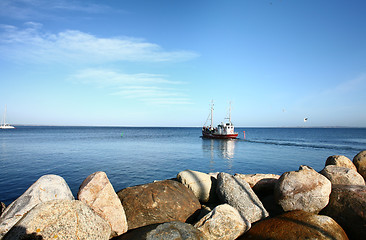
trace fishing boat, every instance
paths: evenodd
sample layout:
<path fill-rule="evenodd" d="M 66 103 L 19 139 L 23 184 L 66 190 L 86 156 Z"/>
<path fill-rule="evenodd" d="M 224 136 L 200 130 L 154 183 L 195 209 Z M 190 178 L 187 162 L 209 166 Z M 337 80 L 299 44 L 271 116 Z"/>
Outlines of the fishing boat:
<path fill-rule="evenodd" d="M 238 134 L 237 132 L 234 132 L 234 126 L 231 121 L 231 104 L 230 104 L 228 116 L 226 119 L 229 121 L 225 123 L 223 122 L 220 124 L 215 128 L 213 126 L 213 115 L 214 105 L 212 101 L 211 106 L 211 111 L 209 116 L 207 120 L 202 129 L 202 137 L 206 138 L 221 139 L 233 139 L 237 138 Z M 209 127 L 206 125 L 209 119 L 211 123 Z"/>
<path fill-rule="evenodd" d="M 4 113 L 3 120 L 2 124 L 0 125 L 0 129 L 15 129 L 15 127 L 11 125 L 6 123 L 6 106 L 5 104 L 5 109 Z"/>

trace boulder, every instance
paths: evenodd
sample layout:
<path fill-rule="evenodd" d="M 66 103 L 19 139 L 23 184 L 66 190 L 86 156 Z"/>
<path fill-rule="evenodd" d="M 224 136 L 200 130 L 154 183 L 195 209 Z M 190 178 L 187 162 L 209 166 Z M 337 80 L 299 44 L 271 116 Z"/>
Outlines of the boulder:
<path fill-rule="evenodd" d="M 329 179 L 333 185 L 334 184 L 339 185 L 339 184 L 344 185 L 365 185 L 365 182 L 362 176 L 356 171 L 352 169 L 344 167 L 342 167 L 334 165 L 327 165 L 320 173 Z"/>
<path fill-rule="evenodd" d="M 298 210 L 285 213 L 279 216 L 261 221 L 256 224 L 247 232 L 243 236 L 238 238 L 238 240 L 255 239 L 277 239 L 296 240 L 300 239 L 304 240 L 306 239 L 329 240 L 329 239 L 336 240 L 349 240 L 343 229 L 331 218 L 327 216 L 317 215 L 313 213 Z"/>
<path fill-rule="evenodd" d="M 121 190 L 117 194 L 125 210 L 129 229 L 133 229 L 152 224 L 176 221 L 180 221 L 185 222 L 201 208 L 201 206 L 198 200 L 195 196 L 192 191 L 179 182 L 172 180 L 166 180 L 132 187 Z"/>
<path fill-rule="evenodd" d="M 192 190 L 192 191 L 199 200 L 204 203 L 208 202 L 209 200 L 214 201 L 215 201 L 216 197 L 216 179 L 205 173 L 200 172 L 191 170 L 186 170 L 181 172 L 177 175 L 177 179 L 183 184 L 187 187 Z"/>
<path fill-rule="evenodd" d="M 244 221 L 248 221 L 252 223 L 267 217 L 268 213 L 261 202 L 257 196 L 253 191 L 247 182 L 238 177 L 236 177 L 226 173 L 219 173 L 217 180 L 217 190 L 218 196 L 222 202 L 227 203 L 233 207 L 238 210 Z"/>
<path fill-rule="evenodd" d="M 172 221 L 174 222 L 170 222 L 159 225 L 158 227 L 148 233 L 147 234 L 147 240 L 173 240 L 171 239 L 178 240 L 204 240 L 208 239 L 203 233 L 189 224 L 180 222 L 178 221 Z"/>
<path fill-rule="evenodd" d="M 250 186 L 256 194 L 264 195 L 273 193 L 274 188 L 275 184 L 280 177 L 280 175 L 272 174 L 236 174 L 234 175 L 246 181 Z"/>
<path fill-rule="evenodd" d="M 161 224 L 151 224 L 153 225 L 149 225 L 131 230 L 124 234 L 116 237 L 112 238 L 112 240 L 135 240 L 133 239 L 140 240 L 146 240 L 147 238 L 147 234 L 151 231 L 155 229 L 156 227 L 160 225 Z"/>
<path fill-rule="evenodd" d="M 108 240 L 111 233 L 111 229 L 108 223 L 98 215 L 89 207 L 80 201 L 74 200 L 51 200 L 53 201 L 44 202 L 39 204 L 28 212 L 4 237 L 3 240 L 38 239 L 75 239 L 79 240 L 83 239 L 87 240 L 91 239 L 96 240 Z"/>
<path fill-rule="evenodd" d="M 331 165 L 335 165 L 341 167 L 345 167 L 357 171 L 356 167 L 353 163 L 348 157 L 341 155 L 332 155 L 334 156 L 329 156 L 326 161 L 325 166 Z"/>
<path fill-rule="evenodd" d="M 227 204 L 222 204 L 213 209 L 213 210 L 197 222 L 194 226 L 195 227 L 203 232 L 209 239 L 214 240 L 228 240 L 235 239 L 241 235 L 251 227 L 250 222 L 244 220 L 236 209 Z"/>
<path fill-rule="evenodd" d="M 97 172 L 90 175 L 84 180 L 79 189 L 78 196 L 79 200 L 85 203 L 110 224 L 112 231 L 112 235 L 120 235 L 128 231 L 127 221 L 124 209 L 114 189 L 107 176 L 105 172 Z"/>
<path fill-rule="evenodd" d="M 276 201 L 283 209 L 284 211 L 301 210 L 310 212 L 317 213 L 327 205 L 329 200 L 329 196 L 331 192 L 331 182 L 324 176 L 320 174 L 313 169 L 309 167 L 305 166 L 300 166 L 299 171 L 293 171 L 282 174 L 280 178 L 276 184 L 274 193 Z"/>
<path fill-rule="evenodd" d="M 170 223 L 148 225 L 143 227 L 132 230 L 124 234 L 114 238 L 111 240 L 170 240 L 174 239 L 175 240 L 208 240 L 204 234 L 200 231 L 189 224 L 180 222 L 179 221 L 169 222 Z"/>
<path fill-rule="evenodd" d="M 362 175 L 366 182 L 366 150 L 360 152 L 353 158 L 353 162 L 356 167 L 358 172 Z"/>
<path fill-rule="evenodd" d="M 0 217 L 4 211 L 5 211 L 6 207 L 5 203 L 1 202 L 0 203 Z"/>
<path fill-rule="evenodd" d="M 0 218 L 0 239 L 8 231 L 30 210 L 35 206 L 40 203 L 56 199 L 64 199 L 73 200 L 74 198 L 71 191 L 69 187 L 63 178 L 59 176 L 55 175 L 45 175 L 41 177 L 34 183 L 18 198 L 7 207 L 3 213 Z"/>
<path fill-rule="evenodd" d="M 339 223 L 345 231 L 350 239 L 365 239 L 366 233 L 366 186 L 348 185 L 333 185 L 332 190 L 330 197 L 329 203 L 325 209 L 320 213 L 331 217 Z"/>

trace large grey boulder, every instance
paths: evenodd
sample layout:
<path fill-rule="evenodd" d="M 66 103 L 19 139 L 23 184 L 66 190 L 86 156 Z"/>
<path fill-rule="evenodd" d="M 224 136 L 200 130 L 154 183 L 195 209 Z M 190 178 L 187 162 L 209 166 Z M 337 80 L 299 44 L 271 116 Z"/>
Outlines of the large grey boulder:
<path fill-rule="evenodd" d="M 330 197 L 329 203 L 326 208 L 320 213 L 331 217 L 339 223 L 345 231 L 350 239 L 365 239 L 366 233 L 366 186 L 348 185 L 333 185 L 332 190 Z"/>
<path fill-rule="evenodd" d="M 73 200 L 74 198 L 71 191 L 69 187 L 63 178 L 59 176 L 55 175 L 45 175 L 41 177 L 34 183 L 17 199 L 8 206 L 3 213 L 0 218 L 0 238 L 8 231 L 30 210 L 35 206 L 40 203 L 45 202 L 56 199 L 62 199 Z"/>
<path fill-rule="evenodd" d="M 298 210 L 299 211 L 291 211 L 275 217 L 266 219 L 257 223 L 247 232 L 243 236 L 238 238 L 238 240 L 256 239 L 261 240 L 277 240 L 281 239 L 292 240 L 307 240 L 311 239 L 315 240 L 348 240 L 348 238 L 342 227 L 337 224 L 338 223 L 328 216 L 316 215 L 316 214 Z"/>
<path fill-rule="evenodd" d="M 112 235 L 116 236 L 124 233 L 128 231 L 127 221 L 124 209 L 114 189 L 107 176 L 105 172 L 95 172 L 87 177 L 80 186 L 78 194 L 78 199 L 85 203 L 89 206 L 109 223 L 112 229 Z"/>
<path fill-rule="evenodd" d="M 362 176 L 356 171 L 352 169 L 344 167 L 342 167 L 334 165 L 327 165 L 320 173 L 326 177 L 330 180 L 332 184 L 339 185 L 365 185 L 365 182 Z"/>
<path fill-rule="evenodd" d="M 341 167 L 345 167 L 357 171 L 356 167 L 353 163 L 348 157 L 341 155 L 331 155 L 333 156 L 329 156 L 326 161 L 325 166 L 331 165 L 335 165 Z"/>
<path fill-rule="evenodd" d="M 44 202 L 39 204 L 30 211 L 4 236 L 3 240 L 37 239 L 53 239 L 86 240 L 108 240 L 111 233 L 111 229 L 108 223 L 97 214 L 89 207 L 80 201 L 74 200 L 51 200 L 53 201 Z"/>
<path fill-rule="evenodd" d="M 305 166 L 300 166 L 299 171 L 293 171 L 282 174 L 280 178 L 276 184 L 274 195 L 277 203 L 282 207 L 284 211 L 299 210 L 303 210 L 309 212 L 317 213 L 327 205 L 329 200 L 329 196 L 331 192 L 331 182 L 324 176 L 320 174 L 313 169 L 309 167 Z"/>
<path fill-rule="evenodd" d="M 217 179 L 217 190 L 218 196 L 222 202 L 227 203 L 233 207 L 238 210 L 243 219 L 248 221 L 252 223 L 267 217 L 268 213 L 259 199 L 247 182 L 238 177 L 236 177 L 226 173 L 219 173 Z"/>
<path fill-rule="evenodd" d="M 200 172 L 191 170 L 186 170 L 179 173 L 178 172 L 177 178 L 180 182 L 190 189 L 192 190 L 192 191 L 199 200 L 204 203 L 208 202 L 210 200 L 214 201 L 216 198 L 215 199 L 216 193 L 216 179 L 213 177 L 205 173 Z"/>
<path fill-rule="evenodd" d="M 213 210 L 198 221 L 194 226 L 198 229 L 205 233 L 208 238 L 212 240 L 228 240 L 235 239 L 241 235 L 251 227 L 250 222 L 244 220 L 236 209 L 231 206 L 227 204 L 222 204 L 213 209 Z"/>
<path fill-rule="evenodd" d="M 366 182 L 366 150 L 360 152 L 353 158 L 353 162 L 356 167 L 358 172 L 362 175 Z"/>

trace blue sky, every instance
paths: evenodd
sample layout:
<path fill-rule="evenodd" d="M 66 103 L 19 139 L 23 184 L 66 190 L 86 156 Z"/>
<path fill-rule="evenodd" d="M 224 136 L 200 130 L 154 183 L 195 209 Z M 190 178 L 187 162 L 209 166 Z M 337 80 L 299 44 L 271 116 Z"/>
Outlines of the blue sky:
<path fill-rule="evenodd" d="M 232 121 L 237 126 L 249 127 L 344 126 L 366 127 L 366 1 L 325 1 L 299 0 L 205 1 L 189 0 L 185 1 L 163 0 L 98 1 L 42 0 L 0 0 L 0 113 L 7 103 L 7 121 L 13 124 L 135 126 L 201 126 L 207 119 L 211 99 L 215 102 L 214 123 L 219 123 L 226 115 L 230 100 L 232 103 Z M 303 123 L 306 116 L 309 120 Z"/>

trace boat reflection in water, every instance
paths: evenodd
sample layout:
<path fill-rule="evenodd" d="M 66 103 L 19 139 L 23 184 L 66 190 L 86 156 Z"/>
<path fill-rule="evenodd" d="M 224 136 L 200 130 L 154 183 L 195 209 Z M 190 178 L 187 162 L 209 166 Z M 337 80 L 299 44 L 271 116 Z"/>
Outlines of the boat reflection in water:
<path fill-rule="evenodd" d="M 212 139 L 202 138 L 202 146 L 203 152 L 205 156 L 209 156 L 210 162 L 210 171 L 213 172 L 219 171 L 218 169 L 226 168 L 226 170 L 230 173 L 232 169 L 232 164 L 234 157 L 235 149 L 235 145 L 237 141 L 238 140 L 232 139 Z M 222 165 L 226 165 L 227 166 L 222 166 Z"/>

